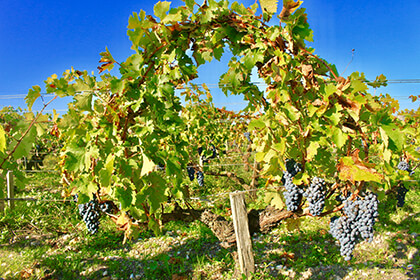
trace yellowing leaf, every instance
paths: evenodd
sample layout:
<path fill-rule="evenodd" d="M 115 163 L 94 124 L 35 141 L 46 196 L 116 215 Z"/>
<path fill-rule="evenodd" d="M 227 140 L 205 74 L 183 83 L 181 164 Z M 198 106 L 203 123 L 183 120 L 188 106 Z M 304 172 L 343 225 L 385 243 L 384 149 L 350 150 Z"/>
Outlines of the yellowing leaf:
<path fill-rule="evenodd" d="M 144 154 L 143 155 L 143 163 L 141 172 L 141 176 L 143 176 L 151 173 L 154 169 L 156 165 Z"/>
<path fill-rule="evenodd" d="M 289 231 L 292 231 L 300 228 L 301 221 L 300 218 L 296 218 L 292 217 L 293 218 L 290 218 L 285 221 L 286 227 Z"/>
<path fill-rule="evenodd" d="M 318 149 L 320 145 L 318 142 L 311 142 L 308 147 L 307 150 L 307 156 L 306 156 L 308 161 L 312 160 L 313 158 L 317 153 Z"/>
<path fill-rule="evenodd" d="M 285 205 L 282 199 L 282 198 L 281 194 L 277 191 L 270 190 L 266 192 L 264 199 L 265 203 L 269 203 L 276 208 L 280 210 L 284 208 Z"/>
<path fill-rule="evenodd" d="M 283 0 L 283 6 L 282 10 L 280 14 L 280 18 L 283 19 L 287 18 L 287 17 L 295 11 L 295 10 L 304 2 L 299 0 L 296 2 L 293 0 Z"/>
<path fill-rule="evenodd" d="M 277 0 L 260 0 L 261 9 L 263 10 L 263 13 L 267 13 L 272 15 L 273 14 L 277 12 Z"/>
<path fill-rule="evenodd" d="M 368 166 L 359 159 L 358 154 L 358 149 L 350 156 L 341 158 L 338 165 L 339 175 L 340 180 L 347 180 L 353 183 L 356 181 L 372 181 L 379 182 L 383 179 L 383 175 L 379 174 L 375 169 Z"/>
<path fill-rule="evenodd" d="M 0 152 L 4 152 L 6 148 L 6 141 L 5 130 L 4 130 L 2 125 L 0 123 Z"/>

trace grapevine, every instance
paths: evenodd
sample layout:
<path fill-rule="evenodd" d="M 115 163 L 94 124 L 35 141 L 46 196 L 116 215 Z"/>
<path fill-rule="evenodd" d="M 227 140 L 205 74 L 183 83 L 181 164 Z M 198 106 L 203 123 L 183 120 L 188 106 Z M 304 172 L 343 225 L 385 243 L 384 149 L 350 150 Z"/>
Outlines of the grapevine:
<path fill-rule="evenodd" d="M 97 191 L 120 206 L 118 219 L 122 224 L 127 211 L 159 234 L 161 227 L 160 218 L 168 196 L 186 200 L 185 182 L 196 177 L 199 185 L 204 186 L 205 164 L 211 159 L 217 161 L 221 155 L 216 149 L 225 146 L 228 154 L 229 141 L 237 146 L 244 144 L 255 153 L 255 161 L 268 185 L 284 184 L 284 197 L 271 200 L 280 205 L 285 200 L 286 208 L 297 216 L 307 214 L 299 212 L 305 187 L 311 216 L 325 215 L 343 210 L 344 215 L 331 223 L 333 233 L 342 245 L 342 254 L 349 260 L 358 237 L 371 239 L 376 210 L 368 211 L 363 207 L 375 206 L 376 197 L 357 195 L 373 190 L 384 193 L 404 176 L 393 170 L 402 154 L 405 158 L 399 167 L 406 170 L 409 162 L 415 166 L 420 154 L 412 147 L 419 142 L 418 121 L 415 117 L 399 118 L 394 116 L 396 105 L 385 97 L 370 94 L 369 87 L 386 86 L 386 79 L 382 74 L 369 83 L 363 73 L 355 72 L 346 77 L 341 77 L 337 68 L 314 53 L 306 44 L 314 39 L 301 1 L 285 1 L 278 22 L 269 27 L 268 21 L 278 10 L 270 1 L 260 1 L 263 13 L 259 15 L 257 2 L 248 9 L 236 3 L 209 1 L 197 9 L 195 1 L 186 1 L 185 6 L 170 8 L 169 2 L 161 1 L 154 6 L 155 15 L 146 15 L 144 11 L 130 15 L 127 33 L 135 52 L 123 61 L 116 61 L 107 48 L 100 55 L 99 76 L 71 68 L 60 77 L 53 75 L 45 81 L 47 93 L 62 97 L 74 97 L 67 112 L 60 120 L 54 119 L 54 135 L 64 142 L 61 153 L 60 170 L 68 185 L 68 194 L 78 192 L 86 196 Z M 200 66 L 215 59 L 220 60 L 227 49 L 232 52 L 227 71 L 220 76 L 219 85 L 225 95 L 240 95 L 247 105 L 240 114 L 215 107 L 208 86 L 194 84 Z M 10 158 L 18 159 L 32 148 L 24 144 L 35 140 L 37 132 L 33 128 L 41 116 L 33 116 L 31 124 L 9 136 L 4 129 L 0 130 L 0 139 L 7 137 L 8 143 L 0 143 L 0 169 L 15 168 L 9 162 Z M 26 98 L 29 108 L 40 95 L 40 87 L 33 87 Z M 336 191 L 342 191 L 343 204 L 325 203 Z M 263 91 L 252 82 L 255 71 L 265 86 Z M 361 228 L 358 221 L 362 218 L 369 222 L 367 228 Z M 113 75 L 112 68 L 119 66 L 119 75 Z M 327 178 L 328 184 L 321 181 L 315 178 Z M 344 198 L 348 192 L 355 195 Z M 127 229 L 127 236 L 133 231 Z"/>

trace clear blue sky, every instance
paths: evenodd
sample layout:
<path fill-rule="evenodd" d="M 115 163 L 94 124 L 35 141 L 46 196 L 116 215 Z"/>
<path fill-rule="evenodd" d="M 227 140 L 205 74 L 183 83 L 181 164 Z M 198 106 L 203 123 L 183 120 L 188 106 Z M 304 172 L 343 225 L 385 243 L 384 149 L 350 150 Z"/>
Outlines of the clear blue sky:
<path fill-rule="evenodd" d="M 8 105 L 25 107 L 23 97 L 11 100 L 9 96 L 24 95 L 34 85 L 44 86 L 44 79 L 55 73 L 60 76 L 65 70 L 71 67 L 80 70 L 97 71 L 99 55 L 107 46 L 116 60 L 123 61 L 132 53 L 131 45 L 126 34 L 129 15 L 142 9 L 148 14 L 153 14 L 153 5 L 158 1 L 95 1 L 82 1 L 2 0 L 0 4 L 0 108 Z M 337 1 L 305 0 L 302 6 L 307 10 L 309 23 L 314 32 L 314 43 L 309 44 L 316 49 L 316 53 L 336 65 L 341 74 L 352 58 L 352 49 L 355 49 L 353 60 L 344 74 L 345 77 L 354 71 L 364 72 L 368 79 L 373 79 L 381 73 L 391 80 L 410 79 L 420 79 L 420 0 L 409 0 L 401 2 L 388 0 L 378 1 L 343 0 Z M 402 108 L 416 108 L 420 105 L 419 101 L 413 104 L 407 96 L 420 94 L 420 83 L 393 83 L 378 92 L 388 93 L 399 99 Z M 199 69 L 201 74 L 199 82 L 214 84 L 218 82 L 219 77 L 226 69 L 226 60 L 221 63 L 212 63 Z M 215 104 L 238 110 L 241 106 L 241 97 L 224 97 L 215 90 Z M 49 109 L 65 110 L 67 106 L 65 101 L 55 101 Z M 246 6 L 253 4 L 254 0 L 239 0 Z M 182 5 L 181 0 L 172 1 L 171 7 Z"/>

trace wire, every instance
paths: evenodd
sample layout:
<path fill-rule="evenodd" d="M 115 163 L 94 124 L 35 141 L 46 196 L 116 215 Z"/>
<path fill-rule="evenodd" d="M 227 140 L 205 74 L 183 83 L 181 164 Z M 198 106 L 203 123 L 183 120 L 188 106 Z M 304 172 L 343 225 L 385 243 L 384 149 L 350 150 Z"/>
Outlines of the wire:
<path fill-rule="evenodd" d="M 384 81 L 388 84 L 420 84 L 420 78 L 418 79 L 392 79 L 386 80 Z M 217 89 L 223 87 L 232 87 L 232 83 L 205 83 L 207 88 L 212 89 Z M 25 98 L 27 94 L 5 94 L 7 95 L 0 94 L 0 99 L 18 99 Z M 263 81 L 253 81 L 255 82 L 250 82 L 251 85 L 262 86 L 269 86 Z M 180 89 L 187 89 L 185 88 L 194 89 L 194 87 L 203 88 L 203 86 L 198 84 L 197 85 L 191 86 L 185 86 Z M 42 92 L 44 93 L 40 93 L 44 98 L 47 97 L 53 97 L 51 93 Z M 367 79 L 362 81 L 366 82 L 375 82 L 375 80 L 369 80 L 368 81 Z M 89 90 L 86 91 L 83 92 L 88 92 Z"/>

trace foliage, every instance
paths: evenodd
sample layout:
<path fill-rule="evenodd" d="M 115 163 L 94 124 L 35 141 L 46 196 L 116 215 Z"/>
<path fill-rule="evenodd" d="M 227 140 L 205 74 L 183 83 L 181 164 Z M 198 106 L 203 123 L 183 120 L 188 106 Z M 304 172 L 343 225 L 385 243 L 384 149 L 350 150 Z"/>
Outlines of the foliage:
<path fill-rule="evenodd" d="M 261 1 L 264 13 L 257 15 L 258 3 L 248 8 L 235 2 L 209 0 L 197 8 L 195 1 L 186 1 L 186 5 L 170 9 L 170 2 L 158 2 L 154 8 L 154 17 L 142 11 L 129 17 L 128 33 L 134 53 L 123 62 L 117 62 L 107 49 L 101 53 L 100 77 L 89 75 L 87 71 L 67 70 L 59 79 L 55 74 L 46 80 L 47 92 L 61 97 L 74 96 L 67 113 L 57 122 L 58 134 L 64 144 L 61 165 L 63 175 L 69 184 L 69 195 L 78 192 L 81 204 L 94 197 L 118 201 L 122 215 L 117 220 L 129 236 L 133 230 L 133 221 L 124 213 L 128 210 L 135 219 L 146 222 L 156 233 L 160 231 L 159 219 L 162 206 L 169 196 L 181 199 L 186 198 L 187 167 L 195 158 L 195 149 L 202 145 L 215 145 L 220 149 L 221 143 L 229 138 L 243 139 L 242 132 L 251 131 L 253 135 L 253 149 L 257 151 L 256 158 L 263 166 L 262 174 L 270 184 L 280 185 L 287 158 L 301 163 L 302 171 L 293 178 L 293 184 L 305 188 L 315 176 L 325 179 L 329 189 L 326 214 L 341 210 L 330 198 L 334 191 L 357 194 L 368 189 L 380 191 L 380 197 L 400 180 L 408 180 L 410 176 L 395 171 L 395 167 L 402 156 L 417 164 L 420 154 L 413 144 L 418 144 L 418 115 L 402 120 L 394 116 L 396 105 L 369 93 L 368 86 L 377 87 L 387 83 L 383 74 L 373 83 L 367 83 L 363 73 L 356 72 L 345 78 L 340 76 L 335 66 L 314 54 L 314 50 L 306 46 L 306 41 L 312 41 L 312 34 L 301 1 L 284 1 L 277 25 L 269 26 L 267 22 L 277 10 L 276 1 Z M 227 47 L 233 55 L 229 62 L 229 70 L 220 77 L 220 86 L 225 94 L 241 95 L 248 103 L 244 114 L 235 114 L 213 107 L 210 93 L 201 91 L 191 82 L 198 76 L 197 67 L 215 59 L 220 60 Z M 251 82 L 251 73 L 255 68 L 267 86 L 265 93 Z M 232 118 L 242 126 L 234 130 L 236 136 L 228 135 L 232 124 L 211 124 L 216 120 Z M 29 109 L 39 94 L 39 86 L 29 91 L 27 100 Z M 184 107 L 176 90 L 181 90 L 181 94 L 189 104 Z M 117 64 L 119 68 L 119 76 L 108 73 Z M 35 137 L 36 126 L 25 135 Z M 305 215 L 300 204 L 295 211 L 301 215 Z M 23 151 L 18 150 L 15 156 L 22 156 Z M 206 94 L 206 102 L 199 97 Z M 243 125 L 252 118 L 247 128 Z M 26 144 L 18 149 L 25 150 Z"/>

